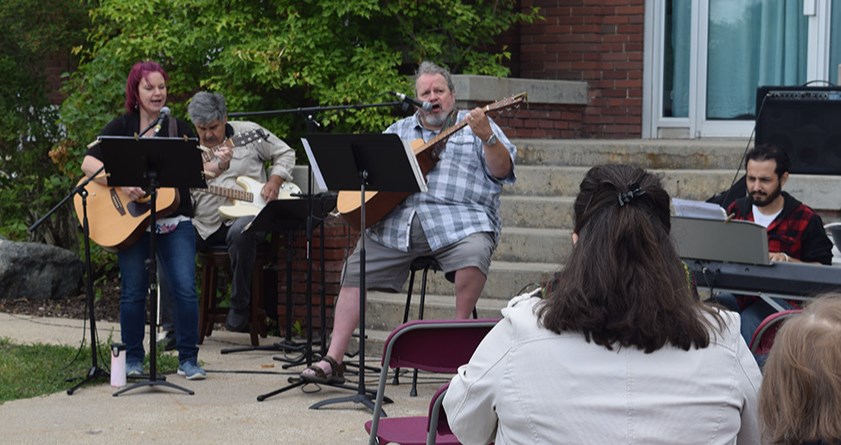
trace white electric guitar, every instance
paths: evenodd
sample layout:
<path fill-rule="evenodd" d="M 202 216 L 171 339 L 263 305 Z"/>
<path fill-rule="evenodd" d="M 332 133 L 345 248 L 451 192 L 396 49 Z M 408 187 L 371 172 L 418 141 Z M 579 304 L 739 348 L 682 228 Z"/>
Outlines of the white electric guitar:
<path fill-rule="evenodd" d="M 237 218 L 247 216 L 256 216 L 267 203 L 260 193 L 265 184 L 249 177 L 243 176 L 239 176 L 236 181 L 243 189 L 236 189 L 217 186 L 209 186 L 205 189 L 197 189 L 212 194 L 226 197 L 234 201 L 233 205 L 220 206 L 219 210 L 221 214 L 229 218 Z M 301 194 L 301 190 L 296 184 L 289 182 L 285 182 L 281 185 L 277 199 L 300 199 L 300 196 L 293 196 Z"/>

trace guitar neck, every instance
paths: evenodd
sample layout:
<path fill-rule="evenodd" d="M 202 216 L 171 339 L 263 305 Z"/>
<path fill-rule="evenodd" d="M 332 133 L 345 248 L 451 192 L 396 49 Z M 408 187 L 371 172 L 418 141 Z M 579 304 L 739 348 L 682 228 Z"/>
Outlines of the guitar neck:
<path fill-rule="evenodd" d="M 454 133 L 460 130 L 465 127 L 467 123 L 466 119 L 464 119 L 447 128 L 440 133 L 436 136 L 431 139 L 417 151 L 421 152 L 425 151 L 431 147 L 433 147 L 440 142 L 445 141 Z M 433 157 L 437 160 L 438 156 L 437 152 L 432 153 Z"/>
<path fill-rule="evenodd" d="M 224 197 L 236 200 L 249 202 L 253 202 L 254 198 L 253 193 L 244 190 L 228 188 L 218 186 L 208 185 L 207 189 L 195 189 L 197 190 Z"/>
<path fill-rule="evenodd" d="M 417 152 L 422 152 L 449 138 L 454 133 L 464 128 L 467 124 L 467 120 L 463 119 L 450 127 L 444 130 L 420 148 Z M 526 93 L 520 93 L 516 95 L 490 104 L 483 107 L 486 113 L 493 111 L 505 110 L 513 106 L 517 106 L 525 100 L 527 96 Z M 438 153 L 433 153 L 434 158 L 438 158 Z"/>

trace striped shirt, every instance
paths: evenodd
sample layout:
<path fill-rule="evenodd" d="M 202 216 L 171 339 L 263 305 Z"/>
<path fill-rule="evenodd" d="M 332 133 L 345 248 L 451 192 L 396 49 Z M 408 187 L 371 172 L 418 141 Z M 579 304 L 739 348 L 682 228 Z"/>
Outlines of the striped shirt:
<path fill-rule="evenodd" d="M 372 239 L 386 246 L 407 252 L 410 242 L 409 231 L 413 217 L 417 215 L 432 250 L 438 250 L 456 242 L 474 233 L 489 231 L 497 242 L 501 228 L 501 221 L 498 210 L 500 202 L 499 198 L 504 184 L 514 184 L 515 178 L 513 165 L 516 154 L 516 148 L 492 120 L 491 127 L 501 143 L 505 145 L 511 157 L 512 169 L 508 176 L 499 180 L 492 176 L 486 163 L 482 141 L 466 126 L 450 136 L 437 164 L 427 175 L 428 191 L 412 194 L 382 220 L 369 228 L 367 232 Z M 417 113 L 391 125 L 385 132 L 398 134 L 403 140 L 412 141 L 418 139 L 429 141 L 441 131 L 431 131 L 421 126 Z M 458 115 L 458 121 L 464 120 L 468 111 L 463 109 Z"/>

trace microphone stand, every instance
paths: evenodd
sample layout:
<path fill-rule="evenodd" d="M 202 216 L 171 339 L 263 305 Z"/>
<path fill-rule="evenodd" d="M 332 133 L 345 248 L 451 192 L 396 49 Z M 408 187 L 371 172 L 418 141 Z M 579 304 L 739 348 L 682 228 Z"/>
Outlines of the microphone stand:
<path fill-rule="evenodd" d="M 104 165 L 94 173 L 94 174 L 80 182 L 73 190 L 43 216 L 29 227 L 27 231 L 32 232 L 38 227 L 51 215 L 74 195 L 78 193 L 82 200 L 82 224 L 84 243 L 86 281 L 85 285 L 86 303 L 88 311 L 91 345 L 91 366 L 84 377 L 68 378 L 68 382 L 82 379 L 76 385 L 66 391 L 68 395 L 73 395 L 78 388 L 91 381 L 100 378 L 106 378 L 110 376 L 109 372 L 99 367 L 98 362 L 98 343 L 94 305 L 93 274 L 90 247 L 90 231 L 87 212 L 87 202 L 88 192 L 85 187 L 104 170 Z"/>
<path fill-rule="evenodd" d="M 390 102 L 385 102 L 370 104 L 357 104 L 333 106 L 309 107 L 302 107 L 291 109 L 285 109 L 261 111 L 240 112 L 230 113 L 227 115 L 230 117 L 255 116 L 269 116 L 281 114 L 309 114 L 317 112 L 340 110 L 362 109 L 382 107 L 387 107 L 402 106 L 404 111 L 408 110 L 408 104 L 402 101 L 394 101 Z"/>

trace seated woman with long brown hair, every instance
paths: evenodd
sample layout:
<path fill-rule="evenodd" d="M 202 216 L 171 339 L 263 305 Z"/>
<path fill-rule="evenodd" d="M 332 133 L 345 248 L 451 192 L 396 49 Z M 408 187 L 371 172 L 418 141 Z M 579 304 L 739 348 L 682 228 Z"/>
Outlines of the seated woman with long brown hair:
<path fill-rule="evenodd" d="M 774 342 L 764 367 L 764 377 L 759 396 L 759 413 L 764 439 L 770 444 L 799 445 L 841 445 L 841 294 L 826 294 L 806 306 L 803 312 L 787 319 L 776 335 Z"/>
<path fill-rule="evenodd" d="M 450 425 L 461 442 L 468 444 L 560 443 L 579 444 L 727 444 L 738 438 L 739 445 L 759 443 L 756 399 L 762 376 L 739 331 L 738 315 L 711 307 L 695 298 L 670 235 L 670 198 L 657 177 L 639 168 L 623 165 L 605 165 L 592 168 L 583 179 L 574 207 L 573 252 L 544 300 L 528 295 L 515 298 L 503 312 L 504 317 L 483 341 L 470 361 L 453 378 L 444 402 Z"/>

